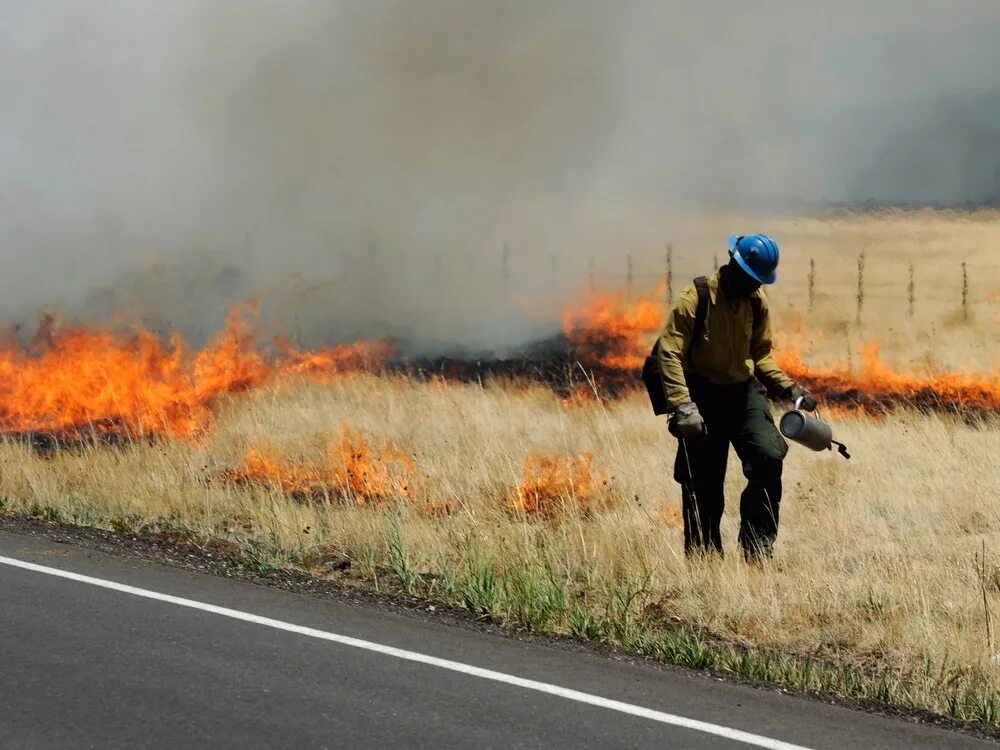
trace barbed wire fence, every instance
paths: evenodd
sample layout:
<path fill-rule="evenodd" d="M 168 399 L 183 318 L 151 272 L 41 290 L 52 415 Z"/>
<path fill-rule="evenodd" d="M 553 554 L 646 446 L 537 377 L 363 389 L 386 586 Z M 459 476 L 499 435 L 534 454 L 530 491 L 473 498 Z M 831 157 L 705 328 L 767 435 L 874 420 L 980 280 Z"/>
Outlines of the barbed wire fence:
<path fill-rule="evenodd" d="M 948 259 L 933 268 L 910 259 L 902 261 L 880 257 L 877 247 L 864 247 L 847 263 L 838 260 L 839 273 L 831 273 L 825 258 L 812 257 L 784 265 L 777 285 L 768 289 L 769 295 L 779 303 L 802 309 L 807 315 L 821 314 L 832 305 L 853 310 L 852 322 L 859 327 L 871 323 L 886 313 L 886 303 L 898 303 L 889 310 L 911 321 L 930 308 L 968 323 L 978 317 L 981 308 L 1000 315 L 1000 265 Z M 631 252 L 612 258 L 586 255 L 584 266 L 585 289 L 592 294 L 617 292 L 630 299 L 661 293 L 665 305 L 672 304 L 676 296 L 695 276 L 719 270 L 720 255 L 679 250 L 673 242 L 665 242 L 662 254 Z M 570 262 L 559 273 L 563 277 L 562 290 L 572 291 L 578 264 Z M 994 290 L 985 279 L 996 279 Z M 845 273 L 843 269 L 852 266 L 853 274 Z"/>
<path fill-rule="evenodd" d="M 667 307 L 696 276 L 710 273 L 729 259 L 721 252 L 705 251 L 667 239 L 657 248 L 618 253 L 572 253 L 558 247 L 541 251 L 509 241 L 496 242 L 492 261 L 485 252 L 431 250 L 420 263 L 404 253 L 399 257 L 368 247 L 341 255 L 343 278 L 366 279 L 374 275 L 407 275 L 405 283 L 388 283 L 386 289 L 412 297 L 415 305 L 448 307 L 454 297 L 488 294 L 497 307 L 505 301 L 529 309 L 547 302 L 555 309 L 570 297 L 614 293 L 631 300 L 656 297 Z M 886 253 L 876 244 L 860 247 L 848 257 L 834 257 L 824 250 L 812 255 L 790 255 L 783 260 L 777 284 L 767 290 L 776 310 L 795 309 L 810 319 L 822 322 L 837 319 L 855 329 L 876 326 L 891 318 L 895 323 L 919 325 L 936 316 L 952 325 L 1000 319 L 1000 263 L 944 255 L 940 260 Z"/>

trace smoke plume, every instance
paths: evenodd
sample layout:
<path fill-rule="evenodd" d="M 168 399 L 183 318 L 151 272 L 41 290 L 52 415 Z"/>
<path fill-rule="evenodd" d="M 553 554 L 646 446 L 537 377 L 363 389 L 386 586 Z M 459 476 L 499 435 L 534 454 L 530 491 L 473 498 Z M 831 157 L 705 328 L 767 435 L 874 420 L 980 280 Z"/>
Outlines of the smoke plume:
<path fill-rule="evenodd" d="M 991 0 L 910 0 L 639 2 L 484 0 L 234 2 L 185 0 L 4 3 L 0 4 L 0 158 L 0 213 L 4 259 L 0 320 L 29 320 L 44 307 L 101 321 L 136 321 L 198 338 L 217 328 L 232 301 L 258 293 L 268 322 L 309 344 L 391 334 L 415 351 L 510 346 L 552 329 L 547 300 L 586 283 L 588 258 L 618 257 L 636 245 L 662 246 L 664 237 L 706 209 L 802 209 L 843 202 L 963 204 L 1000 201 L 1000 6 Z"/>

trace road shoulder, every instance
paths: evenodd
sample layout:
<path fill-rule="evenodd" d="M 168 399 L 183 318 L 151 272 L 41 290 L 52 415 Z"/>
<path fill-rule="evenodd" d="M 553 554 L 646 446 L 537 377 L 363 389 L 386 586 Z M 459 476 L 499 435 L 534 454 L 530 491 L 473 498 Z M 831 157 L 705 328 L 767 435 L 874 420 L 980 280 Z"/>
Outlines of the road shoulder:
<path fill-rule="evenodd" d="M 99 554 L 91 557 L 140 561 L 285 592 L 418 621 L 430 625 L 444 625 L 473 634 L 485 634 L 493 639 L 564 652 L 576 652 L 588 658 L 595 658 L 718 684 L 723 683 L 772 697 L 777 693 L 792 707 L 808 710 L 807 705 L 858 709 L 870 714 L 904 720 L 911 725 L 944 729 L 983 739 L 1000 740 L 1000 731 L 984 726 L 952 721 L 938 716 L 870 703 L 844 700 L 837 697 L 802 693 L 770 685 L 761 685 L 733 679 L 729 676 L 696 671 L 664 664 L 645 657 L 620 651 L 605 645 L 558 637 L 547 637 L 499 627 L 488 619 L 475 617 L 465 610 L 403 595 L 382 593 L 290 570 L 263 576 L 236 564 L 227 551 L 199 545 L 162 535 L 119 534 L 94 528 L 76 526 L 26 517 L 0 515 L 0 534 L 6 533 L 18 539 L 52 542 Z"/>

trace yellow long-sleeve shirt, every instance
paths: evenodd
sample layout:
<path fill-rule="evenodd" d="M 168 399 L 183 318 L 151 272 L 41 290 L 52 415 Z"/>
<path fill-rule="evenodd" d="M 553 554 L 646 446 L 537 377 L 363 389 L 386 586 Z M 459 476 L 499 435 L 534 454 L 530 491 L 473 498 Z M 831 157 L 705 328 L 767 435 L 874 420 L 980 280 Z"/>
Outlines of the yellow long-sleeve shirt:
<path fill-rule="evenodd" d="M 690 346 L 696 315 L 698 295 L 693 283 L 681 292 L 670 311 L 659 341 L 659 368 L 667 401 L 671 409 L 691 401 L 684 373 L 694 374 L 720 385 L 741 383 L 756 376 L 771 393 L 783 391 L 795 384 L 777 365 L 771 354 L 772 343 L 768 301 L 762 289 L 752 295 L 759 298 L 760 314 L 755 329 L 753 323 L 753 304 L 750 298 L 728 299 L 720 288 L 719 272 L 709 277 L 710 300 L 703 330 L 698 342 L 690 351 L 690 357 L 684 357 Z"/>

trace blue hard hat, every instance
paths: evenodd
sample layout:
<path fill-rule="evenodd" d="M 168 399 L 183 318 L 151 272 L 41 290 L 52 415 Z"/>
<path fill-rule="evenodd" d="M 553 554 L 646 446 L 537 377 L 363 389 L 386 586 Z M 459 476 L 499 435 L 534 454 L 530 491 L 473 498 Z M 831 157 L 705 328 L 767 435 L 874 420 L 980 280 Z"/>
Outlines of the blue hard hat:
<path fill-rule="evenodd" d="M 774 284 L 777 279 L 776 271 L 779 261 L 779 249 L 775 240 L 767 234 L 755 234 L 743 236 L 731 235 L 729 239 L 729 254 L 743 270 L 752 278 L 764 285 Z"/>

